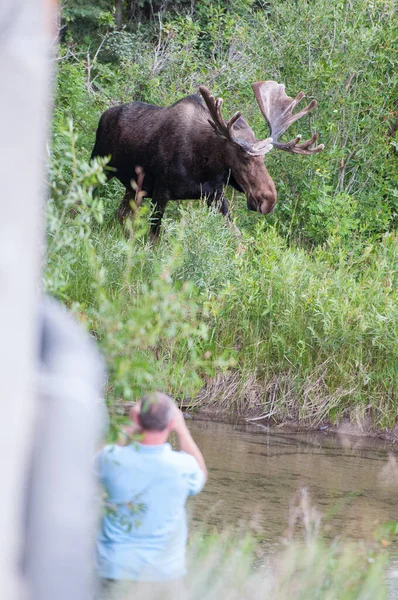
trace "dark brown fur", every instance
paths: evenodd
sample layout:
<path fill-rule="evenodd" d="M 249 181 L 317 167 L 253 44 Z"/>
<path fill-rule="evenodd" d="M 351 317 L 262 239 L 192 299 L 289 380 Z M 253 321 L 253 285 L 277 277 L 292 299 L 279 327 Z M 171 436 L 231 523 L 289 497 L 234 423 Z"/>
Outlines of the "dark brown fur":
<path fill-rule="evenodd" d="M 209 205 L 215 201 L 224 215 L 229 216 L 228 205 L 223 193 L 224 186 L 229 184 L 246 194 L 248 208 L 265 214 L 273 209 L 277 199 L 275 186 L 264 165 L 264 156 L 251 156 L 238 146 L 216 134 L 208 122 L 209 113 L 200 96 L 195 95 L 187 97 L 168 107 L 160 107 L 139 102 L 125 104 L 107 109 L 101 117 L 97 131 L 92 157 L 111 155 L 109 166 L 115 170 L 109 172 L 108 178 L 116 176 L 127 189 L 118 214 L 121 221 L 130 213 L 130 200 L 135 197 L 131 181 L 138 179 L 134 167 L 139 166 L 143 168 L 145 175 L 142 187 L 148 197 L 152 199 L 153 209 L 151 232 L 154 237 L 158 236 L 161 221 L 167 202 L 171 199 L 175 200 L 207 198 Z M 250 142 L 255 142 L 254 132 L 242 116 L 233 126 L 236 135 Z"/>

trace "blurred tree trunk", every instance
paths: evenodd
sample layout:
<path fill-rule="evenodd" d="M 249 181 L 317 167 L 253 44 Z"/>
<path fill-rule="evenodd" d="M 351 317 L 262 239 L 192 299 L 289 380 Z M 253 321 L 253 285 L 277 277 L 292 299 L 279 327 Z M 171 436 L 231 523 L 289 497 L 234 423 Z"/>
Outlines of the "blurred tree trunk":
<path fill-rule="evenodd" d="M 122 25 L 122 8 L 123 0 L 115 0 L 115 22 L 117 27 L 120 28 Z"/>
<path fill-rule="evenodd" d="M 126 0 L 126 6 L 127 18 L 130 23 L 133 18 L 134 12 L 133 4 L 133 0 Z"/>
<path fill-rule="evenodd" d="M 1 597 L 5 600 L 20 600 L 23 596 L 20 559 L 22 546 L 23 504 L 28 460 L 30 456 L 32 427 L 35 409 L 35 370 L 37 359 L 38 303 L 42 239 L 42 214 L 43 206 L 45 145 L 50 92 L 51 64 L 49 59 L 51 43 L 54 33 L 56 2 L 49 0 L 3 0 L 0 4 L 0 129 L 1 133 L 0 154 L 1 175 L 0 185 L 0 385 L 2 404 L 0 423 L 0 477 L 3 484 L 0 500 L 0 567 Z"/>

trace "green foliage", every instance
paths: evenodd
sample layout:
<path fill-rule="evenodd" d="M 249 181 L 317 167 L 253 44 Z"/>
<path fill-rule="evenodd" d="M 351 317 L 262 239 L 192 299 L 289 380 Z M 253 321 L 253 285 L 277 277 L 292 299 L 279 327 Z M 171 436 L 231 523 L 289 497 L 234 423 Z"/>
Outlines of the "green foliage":
<path fill-rule="evenodd" d="M 397 74 L 394 66 L 398 61 L 396 4 L 391 0 L 359 0 L 353 8 L 347 0 L 331 3 L 326 0 L 287 2 L 247 2 L 232 0 L 228 3 L 204 0 L 200 2 L 164 4 L 162 10 L 154 3 L 145 23 L 140 20 L 127 21 L 121 31 L 109 28 L 104 40 L 92 38 L 88 45 L 78 36 L 80 52 L 60 62 L 57 110 L 59 106 L 72 117 L 87 136 L 87 154 L 100 113 L 111 103 L 136 99 L 165 105 L 188 93 L 196 92 L 199 84 L 205 83 L 225 98 L 226 113 L 241 109 L 260 138 L 265 134 L 266 128 L 249 86 L 253 81 L 270 78 L 285 82 L 288 93 L 295 94 L 301 89 L 319 101 L 319 110 L 289 133 L 292 137 L 298 129 L 305 135 L 316 128 L 326 147 L 325 152 L 310 158 L 291 156 L 281 152 L 267 155 L 267 164 L 277 186 L 279 199 L 274 215 L 266 221 L 292 240 L 308 244 L 323 244 L 333 234 L 349 244 L 353 237 L 376 239 L 397 224 L 398 212 L 396 129 L 397 118 Z M 90 73 L 88 78 L 86 46 L 91 57 Z M 102 10 L 113 8 L 111 3 L 103 3 Z M 93 59 L 100 44 L 100 50 L 94 63 Z M 75 12 L 80 4 L 73 2 Z"/>
<path fill-rule="evenodd" d="M 47 262 L 45 273 L 45 281 L 46 291 L 68 301 L 70 297 L 70 280 L 75 275 L 75 271 L 81 260 L 81 250 L 91 251 L 93 247 L 91 236 L 93 222 L 102 223 L 103 209 L 103 202 L 99 197 L 93 198 L 93 190 L 94 186 L 105 183 L 106 179 L 102 167 L 108 162 L 104 159 L 95 160 L 91 163 L 77 160 L 76 151 L 77 135 L 73 129 L 72 121 L 68 123 L 68 129 L 54 136 L 53 147 L 50 165 L 50 184 L 51 196 L 47 205 L 47 223 L 48 239 Z"/>
<path fill-rule="evenodd" d="M 241 382 L 227 402 L 245 403 L 244 381 L 259 381 L 264 409 L 282 419 L 292 416 L 313 423 L 371 411 L 378 427 L 396 424 L 397 388 L 397 240 L 395 232 L 398 210 L 396 73 L 398 20 L 393 0 L 325 1 L 269 2 L 240 0 L 163 3 L 132 3 L 135 18 L 128 18 L 128 3 L 123 3 L 123 26 L 116 28 L 112 2 L 90 3 L 68 0 L 64 13 L 67 24 L 59 53 L 51 173 L 52 196 L 48 206 L 48 264 L 45 276 L 46 288 L 72 306 L 99 340 L 110 366 L 109 401 L 114 413 L 117 398 L 134 398 L 148 387 L 160 387 L 178 395 L 193 396 L 214 366 L 230 361 L 227 376 L 237 376 Z M 274 152 L 266 156 L 267 166 L 278 188 L 279 200 L 274 214 L 264 217 L 247 212 L 242 195 L 229 192 L 234 218 L 242 233 L 242 245 L 218 215 L 196 202 L 180 208 L 170 202 L 159 246 L 151 248 L 144 233 L 148 217 L 144 209 L 133 227 L 133 241 L 126 242 L 113 217 L 124 191 L 114 180 L 93 194 L 92 188 L 104 181 L 101 163 L 88 164 L 99 116 L 110 104 L 134 99 L 167 105 L 205 83 L 225 98 L 225 115 L 240 108 L 260 138 L 265 136 L 266 127 L 251 90 L 252 81 L 269 78 L 284 82 L 292 95 L 302 89 L 319 100 L 319 109 L 299 127 L 304 136 L 317 129 L 327 150 L 310 158 Z"/>
<path fill-rule="evenodd" d="M 386 234 L 380 243 L 363 245 L 354 251 L 348 251 L 332 237 L 330 247 L 319 248 L 311 252 L 290 248 L 278 233 L 260 221 L 254 234 L 244 233 L 241 247 L 237 249 L 233 234 L 203 207 L 202 214 L 187 209 L 183 214 L 185 252 L 176 276 L 192 279 L 209 297 L 211 352 L 225 350 L 235 357 L 240 380 L 247 381 L 254 375 L 255 380 L 279 382 L 273 395 L 277 400 L 279 417 L 293 416 L 316 423 L 327 417 L 336 419 L 345 413 L 359 409 L 363 413 L 371 409 L 377 424 L 391 426 L 395 424 L 398 382 L 397 373 L 398 324 L 397 287 L 398 242 L 395 234 Z M 265 385 L 261 401 L 267 404 L 269 400 Z M 166 237 L 171 228 L 166 223 Z M 288 389 L 282 385 L 288 380 Z"/>
<path fill-rule="evenodd" d="M 140 41 L 137 35 L 127 31 L 123 30 L 121 31 L 112 31 L 107 37 L 104 46 L 104 52 L 105 58 L 111 62 L 118 62 L 131 60 L 135 55 Z"/>
<path fill-rule="evenodd" d="M 336 419 L 352 410 L 372 411 L 377 425 L 393 426 L 396 418 L 398 307 L 396 302 L 398 251 L 397 237 L 387 233 L 378 244 L 361 244 L 355 251 L 347 250 L 341 240 L 330 237 L 330 244 L 312 251 L 291 248 L 280 234 L 260 220 L 254 233 L 244 231 L 241 244 L 220 215 L 204 206 L 175 209 L 173 218 L 165 219 L 163 237 L 156 249 L 148 245 L 146 234 L 147 215 L 144 207 L 134 225 L 132 241 L 124 240 L 118 227 L 111 221 L 104 223 L 104 209 L 99 194 L 93 197 L 91 188 L 104 177 L 98 164 L 79 163 L 76 158 L 76 133 L 71 129 L 55 139 L 53 154 L 52 197 L 48 205 L 49 227 L 49 246 L 46 285 L 48 290 L 67 301 L 81 315 L 97 338 L 108 361 L 110 372 L 109 401 L 112 406 L 118 398 L 133 399 L 147 389 L 162 388 L 174 394 L 191 397 L 198 391 L 206 373 L 233 357 L 240 380 L 287 381 L 289 390 L 281 382 L 275 394 L 281 419 L 291 415 L 316 423 L 328 418 Z M 266 408 L 268 400 L 265 386 L 262 400 Z"/>
<path fill-rule="evenodd" d="M 109 379 L 107 398 L 111 415 L 112 432 L 118 423 L 118 411 L 115 404 L 121 396 L 124 400 L 134 400 L 150 389 L 170 390 L 176 395 L 194 395 L 200 388 L 202 382 L 200 376 L 208 371 L 208 362 L 202 353 L 201 344 L 207 338 L 206 311 L 199 295 L 194 293 L 192 284 L 184 282 L 177 286 L 173 284 L 172 274 L 178 267 L 182 250 L 180 240 L 174 239 L 166 256 L 155 262 L 151 256 L 151 248 L 143 237 L 146 233 L 146 225 L 138 218 L 134 225 L 134 243 L 130 243 L 109 231 L 103 236 L 103 203 L 98 195 L 93 195 L 93 187 L 105 181 L 102 165 L 107 161 L 90 163 L 77 161 L 76 146 L 77 136 L 70 123 L 69 129 L 54 138 L 50 183 L 51 195 L 47 206 L 48 224 L 48 253 L 45 280 L 46 290 L 67 302 L 95 336 L 108 363 Z M 142 218 L 147 222 L 148 217 L 143 210 Z"/>

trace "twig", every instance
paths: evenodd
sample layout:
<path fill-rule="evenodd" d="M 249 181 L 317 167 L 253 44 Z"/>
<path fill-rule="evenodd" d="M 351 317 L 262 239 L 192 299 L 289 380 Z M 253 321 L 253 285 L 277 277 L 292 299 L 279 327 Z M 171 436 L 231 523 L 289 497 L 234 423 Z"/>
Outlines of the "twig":
<path fill-rule="evenodd" d="M 86 77 L 86 86 L 89 96 L 93 91 L 93 83 L 95 80 L 91 81 L 91 72 L 92 68 L 95 63 L 100 52 L 109 34 L 108 35 L 108 31 L 104 36 L 91 61 L 90 52 L 91 51 L 87 50 L 86 61 L 87 76 Z"/>
<path fill-rule="evenodd" d="M 104 36 L 94 56 L 92 63 L 93 64 L 96 62 L 98 55 L 102 48 L 109 35 L 108 31 Z"/>
<path fill-rule="evenodd" d="M 345 89 L 347 93 L 351 85 L 352 81 L 357 75 L 358 74 L 357 72 L 353 72 L 349 77 L 345 85 Z"/>
<path fill-rule="evenodd" d="M 250 418 L 246 418 L 246 421 L 250 422 L 257 421 L 265 419 L 269 419 L 272 416 L 278 412 L 278 410 L 276 409 L 266 414 L 259 417 Z"/>
<path fill-rule="evenodd" d="M 338 178 L 337 189 L 336 191 L 340 190 L 341 191 L 343 190 L 347 164 L 352 158 L 355 154 L 357 150 L 352 150 L 348 155 L 346 159 L 342 158 L 340 162 L 339 173 Z"/>

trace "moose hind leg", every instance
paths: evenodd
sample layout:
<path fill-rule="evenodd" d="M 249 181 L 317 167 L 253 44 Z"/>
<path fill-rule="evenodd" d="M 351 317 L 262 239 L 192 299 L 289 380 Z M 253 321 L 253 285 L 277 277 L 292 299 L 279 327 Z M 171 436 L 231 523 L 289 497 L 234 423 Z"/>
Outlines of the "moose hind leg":
<path fill-rule="evenodd" d="M 152 201 L 152 209 L 153 207 L 152 214 L 150 220 L 150 238 L 153 243 L 156 243 L 158 240 L 160 232 L 161 222 L 166 208 L 167 200 L 160 201 Z"/>
<path fill-rule="evenodd" d="M 134 212 L 132 208 L 132 202 L 134 202 L 135 196 L 134 192 L 130 190 L 126 189 L 126 192 L 117 211 L 117 217 L 126 237 L 128 237 L 128 229 L 126 226 L 126 220 L 130 217 L 134 217 Z"/>

